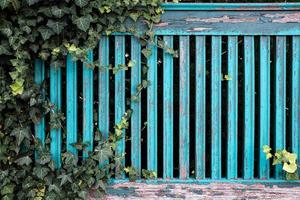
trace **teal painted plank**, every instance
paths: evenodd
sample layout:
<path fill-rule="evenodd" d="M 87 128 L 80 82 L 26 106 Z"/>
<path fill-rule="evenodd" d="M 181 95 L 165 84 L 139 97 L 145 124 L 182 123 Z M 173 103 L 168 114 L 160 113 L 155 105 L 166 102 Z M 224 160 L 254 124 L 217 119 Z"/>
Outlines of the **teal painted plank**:
<path fill-rule="evenodd" d="M 179 47 L 180 51 L 179 62 L 179 88 L 180 88 L 179 92 L 180 96 L 179 101 L 179 145 L 179 175 L 180 179 L 185 179 L 189 178 L 189 145 L 190 141 L 189 140 L 190 129 L 189 124 L 189 108 L 190 102 L 189 98 L 190 90 L 189 81 L 190 83 L 189 72 L 189 63 L 190 59 L 189 50 L 189 36 L 179 36 Z"/>
<path fill-rule="evenodd" d="M 83 157 L 86 158 L 88 157 L 88 152 L 92 151 L 93 149 L 93 69 L 90 65 L 89 67 L 89 62 L 93 62 L 93 52 L 89 50 L 87 57 L 88 61 L 85 63 L 83 63 L 83 69 L 82 73 L 83 77 L 83 142 L 88 143 L 89 143 L 89 145 L 83 153 Z"/>
<path fill-rule="evenodd" d="M 205 137 L 206 127 L 205 125 L 206 121 L 206 116 L 205 118 L 206 112 L 206 73 L 206 41 L 205 36 L 196 36 L 196 71 L 195 75 L 196 87 L 196 96 L 195 129 L 195 159 L 196 163 L 195 174 L 197 179 L 205 179 L 205 169 L 206 155 L 205 151 L 206 147 L 206 141 Z"/>
<path fill-rule="evenodd" d="M 141 175 L 141 96 L 139 93 L 138 97 L 138 101 L 131 101 L 132 116 L 131 117 L 131 156 L 132 166 L 136 169 L 139 176 Z M 131 38 L 131 60 L 135 61 L 135 66 L 131 68 L 131 95 L 135 95 L 137 91 L 137 87 L 141 82 L 141 46 L 137 38 L 133 36 Z"/>
<path fill-rule="evenodd" d="M 230 76 L 231 80 L 227 82 L 228 86 L 228 93 L 227 97 L 228 105 L 228 110 L 227 117 L 228 115 L 227 124 L 227 131 L 228 135 L 227 142 L 227 179 L 233 179 L 237 178 L 237 172 L 238 172 L 237 168 L 238 162 L 237 158 L 238 152 L 238 147 L 237 143 L 238 137 L 238 123 L 237 125 L 238 117 L 238 40 L 236 36 L 228 36 L 228 75 Z"/>
<path fill-rule="evenodd" d="M 35 62 L 35 71 L 34 80 L 36 84 L 41 85 L 43 82 L 45 78 L 45 66 L 43 61 L 39 59 L 36 59 Z M 42 117 L 39 122 L 35 123 L 35 137 L 39 139 L 40 140 L 43 147 L 44 147 L 45 143 L 45 119 L 46 118 Z M 38 157 L 37 152 L 35 155 L 36 159 Z M 44 98 L 44 91 L 42 91 L 43 95 L 43 100 Z"/>
<path fill-rule="evenodd" d="M 123 115 L 124 115 L 125 111 L 125 72 L 126 71 L 122 70 L 115 74 L 115 124 L 116 124 L 120 123 Z M 116 36 L 115 39 L 115 67 L 118 67 L 119 64 L 125 64 L 125 36 Z M 123 133 L 123 137 L 121 140 L 117 142 L 116 151 L 116 156 L 121 157 L 119 156 L 124 156 L 125 152 L 125 130 L 123 130 L 122 135 Z M 116 166 L 116 177 L 119 178 L 125 178 L 125 176 L 123 172 L 121 172 L 120 166 Z M 125 159 L 122 159 L 121 163 L 120 163 L 123 167 L 125 164 Z"/>
<path fill-rule="evenodd" d="M 255 100 L 255 71 L 254 48 L 254 36 L 245 36 L 244 39 L 244 78 L 245 82 L 244 89 L 244 154 L 243 159 L 244 157 L 243 175 L 245 179 L 252 179 L 254 175 L 254 134 Z"/>
<path fill-rule="evenodd" d="M 260 36 L 260 59 L 259 78 L 260 92 L 259 97 L 260 95 L 259 102 L 259 131 L 259 178 L 264 179 L 269 179 L 269 171 L 270 169 L 269 162 L 266 158 L 265 154 L 262 150 L 263 145 L 270 145 L 270 88 L 270 36 Z"/>
<path fill-rule="evenodd" d="M 77 141 L 77 65 L 76 61 L 73 61 L 72 58 L 71 54 L 67 55 L 66 76 L 66 82 L 67 86 L 66 91 L 66 103 L 67 101 L 66 108 L 67 112 L 66 115 L 66 127 L 67 137 L 66 135 L 67 150 L 75 155 L 77 155 L 77 150 L 70 144 L 78 142 Z"/>
<path fill-rule="evenodd" d="M 99 102 L 98 107 L 98 127 L 101 134 L 102 134 L 103 140 L 107 140 L 109 136 L 109 125 L 110 121 L 109 112 L 109 100 L 110 96 L 109 89 L 109 69 L 107 68 L 109 65 L 109 37 L 105 36 L 100 37 L 98 53 L 99 51 L 99 61 L 100 67 L 99 72 L 98 93 Z M 108 160 L 101 163 L 100 162 L 100 166 L 103 164 L 107 164 Z"/>
<path fill-rule="evenodd" d="M 292 109 L 292 121 L 291 119 L 292 127 L 292 151 L 298 155 L 298 162 L 299 164 L 300 142 L 300 106 L 299 108 L 300 102 L 300 93 L 299 89 L 300 81 L 300 36 L 294 36 L 293 39 L 293 45 L 292 50 L 293 48 L 292 59 L 292 97 L 291 101 Z"/>
<path fill-rule="evenodd" d="M 163 162 L 164 160 L 163 167 L 163 178 L 173 178 L 173 56 L 168 53 L 164 50 L 163 59 L 163 83 L 164 81 L 163 88 L 163 115 L 163 134 L 164 132 L 163 139 L 164 144 L 163 147 Z M 163 39 L 168 47 L 173 48 L 173 36 L 164 36 Z"/>
<path fill-rule="evenodd" d="M 147 63 L 149 67 L 148 74 L 148 79 L 150 82 L 150 86 L 148 87 L 147 94 L 147 149 L 147 169 L 150 170 L 157 172 L 157 117 L 157 88 L 158 90 L 157 83 L 157 48 L 154 44 L 148 47 L 152 50 L 152 55 L 148 58 Z M 157 41 L 157 37 L 155 37 L 155 41 Z"/>
<path fill-rule="evenodd" d="M 99 96 L 99 103 L 98 107 L 99 113 L 98 112 L 99 125 L 98 123 L 99 131 L 101 132 L 104 139 L 107 140 L 109 136 L 109 124 L 110 120 L 109 115 L 109 95 L 110 97 L 109 90 L 109 68 L 108 70 L 109 62 L 109 37 L 105 36 L 101 36 L 103 37 L 100 37 L 99 48 L 99 63 L 101 67 L 99 70 L 99 88 L 98 94 Z"/>
<path fill-rule="evenodd" d="M 275 72 L 276 76 L 275 87 L 275 97 L 276 95 L 275 106 L 276 110 L 275 111 L 275 144 L 276 150 L 281 149 L 281 150 L 285 148 L 286 140 L 285 136 L 286 128 L 286 37 L 282 36 L 278 36 L 277 38 L 276 36 L 276 68 Z M 282 167 L 281 165 L 277 165 L 275 169 L 275 178 L 280 179 L 284 178 L 283 177 L 283 172 Z"/>
<path fill-rule="evenodd" d="M 61 88 L 61 82 L 62 84 L 61 77 L 61 69 L 60 67 L 56 67 L 51 65 L 50 68 L 50 102 L 55 105 L 56 109 L 61 110 L 61 95 L 62 97 Z M 50 146 L 50 151 L 53 159 L 57 168 L 60 168 L 61 164 L 61 145 L 62 145 L 61 141 L 62 139 L 61 134 L 61 130 L 60 128 L 58 129 L 51 129 L 50 132 L 51 141 Z M 53 110 L 50 112 L 52 113 L 55 111 Z"/>
<path fill-rule="evenodd" d="M 231 10 L 242 11 L 240 12 L 252 10 L 254 11 L 263 10 L 275 11 L 278 10 L 300 10 L 300 3 L 182 3 L 178 4 L 170 3 L 165 3 L 161 5 L 163 7 L 165 11 L 188 11 L 192 10 L 199 11 L 226 11 Z"/>
<path fill-rule="evenodd" d="M 221 121 L 221 111 L 222 109 L 221 100 L 221 52 L 222 45 L 221 36 L 212 36 L 212 52 L 211 75 L 211 175 L 212 179 L 220 179 L 221 177 Z"/>

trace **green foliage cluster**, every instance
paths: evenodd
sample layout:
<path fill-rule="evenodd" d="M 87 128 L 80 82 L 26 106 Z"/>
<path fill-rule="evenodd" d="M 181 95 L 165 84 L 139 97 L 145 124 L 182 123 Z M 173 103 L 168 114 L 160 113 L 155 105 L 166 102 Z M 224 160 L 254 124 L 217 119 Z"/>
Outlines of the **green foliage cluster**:
<path fill-rule="evenodd" d="M 36 58 L 40 58 L 48 64 L 58 67 L 63 67 L 65 62 L 64 58 L 68 52 L 77 60 L 87 61 L 87 51 L 95 47 L 101 34 L 109 35 L 113 32 L 130 32 L 140 39 L 143 45 L 143 52 L 146 57 L 152 53 L 145 47 L 153 41 L 152 24 L 160 21 L 160 15 L 164 12 L 159 5 L 163 0 L 27 0 L 0 0 L 0 168 L 0 199 L 83 199 L 87 197 L 88 191 L 92 188 L 97 191 L 105 190 L 104 183 L 114 174 L 115 168 L 119 167 L 121 159 L 114 156 L 115 144 L 122 136 L 122 130 L 127 128 L 131 110 L 127 111 L 119 124 L 115 124 L 115 131 L 106 142 L 101 137 L 101 133 L 95 132 L 96 147 L 93 152 L 89 152 L 89 158 L 79 160 L 69 152 L 63 152 L 62 157 L 62 167 L 57 169 L 51 157 L 49 150 L 50 137 L 48 133 L 44 144 L 35 137 L 32 124 L 38 122 L 44 113 L 51 112 L 50 122 L 47 126 L 47 130 L 63 127 L 64 114 L 46 99 L 41 92 L 45 85 L 35 85 L 33 79 L 34 75 L 33 62 Z M 140 19 L 144 20 L 146 28 L 144 33 L 137 33 L 134 24 Z M 114 66 L 107 66 L 115 72 L 126 69 L 135 65 L 133 60 L 126 65 Z M 141 84 L 137 86 L 137 94 L 150 83 L 144 79 Z M 89 144 L 78 143 L 72 145 L 79 150 L 84 150 Z M 146 178 L 156 177 L 155 173 L 144 170 L 142 175 Z M 134 169 L 125 168 L 130 177 L 135 176 Z M 88 63 L 92 67 L 102 67 L 96 63 Z M 113 164 L 104 161 L 109 159 L 114 160 Z M 131 100 L 136 100 L 139 95 L 134 95 Z M 170 53 L 175 54 L 170 48 Z M 131 22 L 126 25 L 125 21 Z"/>
<path fill-rule="evenodd" d="M 282 169 L 285 173 L 287 181 L 288 180 L 298 180 L 299 178 L 298 171 L 297 158 L 297 154 L 286 151 L 285 149 L 281 150 L 276 150 L 276 151 L 273 155 L 271 152 L 272 149 L 267 145 L 264 145 L 263 147 L 263 151 L 266 155 L 266 159 L 273 159 L 272 165 L 284 164 Z"/>

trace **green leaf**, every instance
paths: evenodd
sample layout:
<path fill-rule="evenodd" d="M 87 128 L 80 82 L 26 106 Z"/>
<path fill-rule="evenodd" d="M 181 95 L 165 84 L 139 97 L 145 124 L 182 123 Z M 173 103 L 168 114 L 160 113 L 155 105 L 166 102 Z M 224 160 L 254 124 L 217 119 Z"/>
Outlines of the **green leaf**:
<path fill-rule="evenodd" d="M 11 29 L 7 27 L 2 27 L 4 28 L 0 28 L 0 32 L 6 36 L 8 37 L 12 35 L 12 30 Z"/>
<path fill-rule="evenodd" d="M 57 6 L 53 6 L 51 7 L 51 11 L 53 15 L 54 16 L 60 18 L 64 16 L 65 13 L 63 9 L 57 7 Z"/>
<path fill-rule="evenodd" d="M 129 15 L 132 20 L 136 22 L 140 15 L 140 13 L 136 12 L 134 13 L 130 13 Z"/>
<path fill-rule="evenodd" d="M 108 160 L 113 154 L 113 152 L 110 145 L 107 143 L 103 144 L 105 145 L 100 145 L 95 148 L 95 152 L 96 152 L 94 156 L 93 155 L 93 159 L 100 162 L 100 163 L 106 161 L 104 160 Z"/>
<path fill-rule="evenodd" d="M 50 169 L 46 167 L 36 166 L 38 167 L 34 167 L 33 171 L 33 175 L 37 176 L 38 178 L 42 179 L 48 174 L 49 170 Z"/>
<path fill-rule="evenodd" d="M 1 44 L 0 45 L 0 55 L 11 55 L 11 53 L 8 49 L 8 46 L 5 45 L 5 46 Z"/>
<path fill-rule="evenodd" d="M 30 6 L 40 1 L 38 0 L 26 0 L 27 4 Z"/>
<path fill-rule="evenodd" d="M 9 5 L 11 1 L 12 0 L 0 0 L 0 7 L 3 9 L 7 8 Z"/>
<path fill-rule="evenodd" d="M 16 163 L 21 166 L 24 165 L 28 166 L 28 165 L 32 163 L 32 159 L 28 156 L 25 156 L 20 158 L 16 160 L 15 159 L 15 163 Z"/>
<path fill-rule="evenodd" d="M 20 7 L 20 1 L 18 0 L 10 0 L 12 5 L 14 9 L 14 10 L 18 10 Z"/>
<path fill-rule="evenodd" d="M 64 185 L 67 181 L 71 183 L 72 183 L 72 181 L 71 176 L 66 174 L 63 174 L 59 176 L 56 178 L 61 179 L 61 181 L 60 186 Z"/>
<path fill-rule="evenodd" d="M 86 6 L 89 2 L 89 0 L 75 0 L 75 4 L 80 7 L 82 8 L 82 7 Z"/>
<path fill-rule="evenodd" d="M 45 27 L 41 27 L 37 30 L 39 31 L 41 35 L 44 40 L 48 40 L 51 36 L 55 34 L 50 28 Z"/>
<path fill-rule="evenodd" d="M 17 145 L 20 145 L 25 138 L 30 139 L 30 132 L 29 128 L 17 128 L 13 129 L 13 130 L 10 135 L 13 136 L 17 137 L 16 138 Z"/>
<path fill-rule="evenodd" d="M 297 170 L 296 172 L 292 173 L 286 173 L 286 179 L 289 180 L 298 180 L 299 178 Z"/>
<path fill-rule="evenodd" d="M 12 194 L 14 190 L 15 186 L 16 185 L 10 184 L 6 185 L 5 186 L 1 188 L 1 195 L 3 195 L 3 196 L 7 194 Z"/>
<path fill-rule="evenodd" d="M 49 20 L 48 19 L 47 26 L 53 30 L 56 34 L 60 34 L 66 25 L 66 23 L 64 22 Z"/>
<path fill-rule="evenodd" d="M 149 58 L 152 54 L 152 53 L 151 49 L 145 48 L 142 50 L 142 54 L 147 58 Z"/>
<path fill-rule="evenodd" d="M 84 16 L 79 18 L 74 21 L 78 28 L 83 31 L 85 32 L 89 29 L 90 25 L 90 24 L 93 20 L 92 16 L 90 15 L 86 15 L 88 16 Z"/>

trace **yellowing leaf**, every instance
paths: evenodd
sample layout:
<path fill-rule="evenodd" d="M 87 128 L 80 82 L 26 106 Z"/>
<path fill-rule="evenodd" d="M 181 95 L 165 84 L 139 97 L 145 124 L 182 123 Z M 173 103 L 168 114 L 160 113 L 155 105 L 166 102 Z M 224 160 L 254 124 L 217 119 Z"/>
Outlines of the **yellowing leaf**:
<path fill-rule="evenodd" d="M 267 161 L 268 159 L 272 158 L 272 154 L 271 153 L 267 153 L 266 156 Z"/>
<path fill-rule="evenodd" d="M 224 77 L 224 81 L 225 80 L 229 81 L 232 80 L 231 76 L 229 75 L 225 75 Z"/>
<path fill-rule="evenodd" d="M 289 163 L 284 163 L 283 168 L 283 170 L 289 173 L 294 173 L 297 169 L 297 165 L 295 163 L 287 164 Z"/>
<path fill-rule="evenodd" d="M 263 148 L 263 152 L 267 154 L 271 151 L 271 149 L 268 145 L 264 145 Z"/>

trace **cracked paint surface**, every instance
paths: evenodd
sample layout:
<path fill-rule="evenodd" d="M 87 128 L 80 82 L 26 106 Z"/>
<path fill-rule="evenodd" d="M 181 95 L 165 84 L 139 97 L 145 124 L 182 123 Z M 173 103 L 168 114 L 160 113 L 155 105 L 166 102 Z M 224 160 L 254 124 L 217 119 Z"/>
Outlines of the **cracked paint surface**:
<path fill-rule="evenodd" d="M 168 183 L 160 184 L 152 184 L 128 182 L 113 185 L 108 188 L 108 195 L 101 199 L 110 200 L 121 200 L 119 199 L 127 200 L 144 199 L 151 200 L 160 199 L 164 200 L 173 199 L 202 199 L 211 200 L 240 199 L 238 200 L 247 199 L 263 199 L 265 200 L 270 199 L 274 200 L 278 199 L 285 200 L 292 200 L 300 198 L 300 183 L 289 182 L 273 184 L 265 183 L 266 184 L 258 183 L 252 184 L 230 183 L 221 183 L 199 184 L 172 184 Z M 97 200 L 90 197 L 89 200 Z"/>

